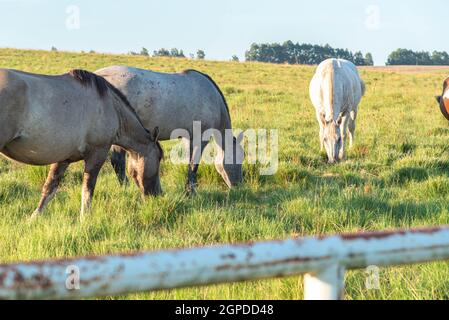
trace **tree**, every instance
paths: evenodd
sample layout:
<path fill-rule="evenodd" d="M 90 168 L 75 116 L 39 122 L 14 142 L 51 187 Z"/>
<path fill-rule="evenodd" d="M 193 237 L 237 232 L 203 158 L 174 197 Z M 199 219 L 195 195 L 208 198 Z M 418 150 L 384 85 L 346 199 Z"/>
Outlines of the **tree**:
<path fill-rule="evenodd" d="M 153 56 L 158 57 L 169 57 L 170 55 L 170 51 L 164 48 L 160 48 L 162 49 L 156 50 L 154 51 Z"/>
<path fill-rule="evenodd" d="M 434 51 L 431 57 L 433 66 L 434 65 L 449 65 L 449 54 L 446 52 L 442 52 Z"/>
<path fill-rule="evenodd" d="M 58 50 L 56 47 L 52 46 L 51 51 L 55 52 L 59 51 Z"/>
<path fill-rule="evenodd" d="M 249 50 L 245 52 L 245 57 L 246 61 L 259 61 L 258 56 L 259 49 L 259 45 L 255 43 L 251 44 L 251 45 Z"/>
<path fill-rule="evenodd" d="M 365 65 L 368 66 L 374 66 L 374 61 L 373 57 L 371 53 L 367 53 L 365 56 Z"/>
<path fill-rule="evenodd" d="M 416 65 L 417 63 L 417 58 L 414 52 L 410 50 L 404 49 L 398 49 L 394 51 L 389 55 L 386 65 Z"/>
<path fill-rule="evenodd" d="M 362 53 L 363 52 L 357 51 L 354 55 L 354 64 L 358 66 L 364 66 L 365 64 L 365 59 Z"/>
<path fill-rule="evenodd" d="M 235 62 L 239 62 L 240 61 L 238 56 L 237 55 L 233 55 L 231 59 L 231 61 Z"/>
<path fill-rule="evenodd" d="M 178 50 L 177 48 L 173 48 L 172 50 L 171 48 L 170 55 L 172 57 L 179 57 L 184 58 L 185 56 L 183 52 L 183 50 Z"/>
<path fill-rule="evenodd" d="M 202 60 L 204 60 L 206 56 L 204 51 L 202 50 L 198 50 L 197 53 L 197 59 Z"/>
<path fill-rule="evenodd" d="M 140 55 L 145 56 L 149 56 L 149 52 L 148 51 L 144 46 L 141 50 Z"/>

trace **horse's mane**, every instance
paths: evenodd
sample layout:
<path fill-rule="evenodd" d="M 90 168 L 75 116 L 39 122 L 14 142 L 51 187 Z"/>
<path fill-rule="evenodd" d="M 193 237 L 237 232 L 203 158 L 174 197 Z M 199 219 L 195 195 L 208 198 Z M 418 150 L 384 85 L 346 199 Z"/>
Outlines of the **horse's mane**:
<path fill-rule="evenodd" d="M 151 140 L 154 140 L 149 130 L 146 129 L 137 113 L 131 104 L 126 96 L 119 90 L 104 78 L 98 75 L 88 71 L 78 69 L 74 69 L 69 72 L 70 77 L 71 76 L 84 86 L 91 86 L 95 88 L 102 99 L 110 89 L 123 103 L 136 118 L 142 127 L 149 135 Z M 163 158 L 163 150 L 159 142 L 160 141 L 156 141 L 158 147 L 161 151 Z"/>
<path fill-rule="evenodd" d="M 229 118 L 231 120 L 229 107 L 226 99 L 223 93 L 219 87 L 213 79 L 208 75 L 197 70 L 192 69 L 188 69 L 188 70 L 183 71 L 183 73 L 195 72 L 203 76 L 209 80 L 214 86 L 221 96 L 226 108 Z"/>
<path fill-rule="evenodd" d="M 100 76 L 85 70 L 74 69 L 69 72 L 69 75 L 85 86 L 89 85 L 95 87 L 100 97 L 104 97 L 109 89 L 116 95 L 117 95 L 124 104 L 131 109 L 132 109 L 133 113 L 137 115 L 131 105 L 126 96 L 104 78 Z"/>
<path fill-rule="evenodd" d="M 95 88 L 102 99 L 110 89 L 118 98 L 119 98 L 138 120 L 141 125 L 145 128 L 136 112 L 125 95 L 109 82 L 104 78 L 100 76 L 85 70 L 74 69 L 69 72 L 70 77 L 71 76 L 84 86 L 91 86 Z M 146 128 L 145 131 L 149 132 Z"/>

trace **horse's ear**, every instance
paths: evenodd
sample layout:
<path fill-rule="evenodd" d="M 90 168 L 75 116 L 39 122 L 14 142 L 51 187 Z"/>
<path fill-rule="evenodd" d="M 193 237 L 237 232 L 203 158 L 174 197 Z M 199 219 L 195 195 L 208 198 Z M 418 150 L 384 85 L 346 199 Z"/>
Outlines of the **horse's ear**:
<path fill-rule="evenodd" d="M 441 104 L 442 96 L 437 96 L 435 97 L 438 103 Z"/>
<path fill-rule="evenodd" d="M 160 133 L 159 127 L 155 127 L 154 131 L 153 132 L 153 139 L 156 143 L 157 142 L 159 141 Z"/>

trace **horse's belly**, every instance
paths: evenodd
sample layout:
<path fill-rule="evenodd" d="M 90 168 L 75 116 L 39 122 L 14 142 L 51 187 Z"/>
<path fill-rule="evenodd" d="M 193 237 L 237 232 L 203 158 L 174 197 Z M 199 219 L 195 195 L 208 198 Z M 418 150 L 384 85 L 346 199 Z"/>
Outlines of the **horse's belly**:
<path fill-rule="evenodd" d="M 159 129 L 160 135 L 159 139 L 163 141 L 169 140 L 172 138 L 177 139 L 176 135 L 181 131 L 185 131 L 192 135 L 196 130 L 200 134 L 209 129 L 220 129 L 219 121 L 214 121 L 205 115 L 197 114 L 196 117 L 192 117 L 188 112 L 181 114 L 178 112 L 159 114 L 158 116 L 143 118 L 143 123 L 146 128 L 151 129 L 158 127 Z"/>
<path fill-rule="evenodd" d="M 136 110 L 144 126 L 149 129 L 159 128 L 160 134 L 160 140 L 170 140 L 172 134 L 176 133 L 180 130 L 186 130 L 189 134 L 193 133 L 194 127 L 201 128 L 201 133 L 209 129 L 221 129 L 221 114 L 217 105 L 209 103 L 207 104 L 201 101 L 190 100 L 186 99 L 179 101 L 181 99 L 172 99 L 166 98 L 164 99 L 156 100 L 157 102 L 151 105 L 147 105 L 141 102 L 136 102 Z"/>
<path fill-rule="evenodd" d="M 55 144 L 47 142 L 48 143 L 39 143 L 39 141 L 23 138 L 25 139 L 20 138 L 8 144 L 7 144 L 1 152 L 9 158 L 26 164 L 35 165 L 47 165 L 69 160 L 73 162 L 81 160 L 82 156 L 80 151 L 68 145 L 63 145 Z"/>

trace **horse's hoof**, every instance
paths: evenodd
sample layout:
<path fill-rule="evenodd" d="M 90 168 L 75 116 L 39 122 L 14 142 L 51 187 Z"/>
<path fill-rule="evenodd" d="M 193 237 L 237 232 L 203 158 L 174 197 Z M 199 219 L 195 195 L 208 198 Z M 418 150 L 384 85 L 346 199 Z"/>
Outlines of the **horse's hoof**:
<path fill-rule="evenodd" d="M 80 215 L 79 219 L 80 223 L 84 223 L 88 221 L 91 213 L 90 210 L 86 212 L 81 212 Z"/>
<path fill-rule="evenodd" d="M 197 187 L 191 186 L 187 186 L 186 189 L 185 193 L 186 191 L 187 196 L 192 197 L 196 196 L 197 193 L 196 188 Z"/>
<path fill-rule="evenodd" d="M 126 188 L 130 185 L 129 181 L 126 177 L 125 179 L 119 181 L 120 186 Z"/>

